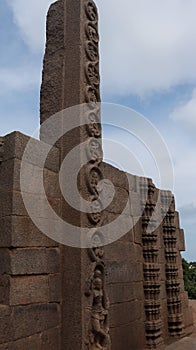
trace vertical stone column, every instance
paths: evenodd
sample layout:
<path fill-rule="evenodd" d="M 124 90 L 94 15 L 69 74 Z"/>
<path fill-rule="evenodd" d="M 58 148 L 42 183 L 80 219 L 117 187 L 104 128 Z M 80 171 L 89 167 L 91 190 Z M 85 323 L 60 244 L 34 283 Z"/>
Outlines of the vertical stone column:
<path fill-rule="evenodd" d="M 99 227 L 102 223 L 101 204 L 97 202 L 98 196 L 97 185 L 99 180 L 103 178 L 100 166 L 102 159 L 100 113 L 99 103 L 100 99 L 99 54 L 98 14 L 96 6 L 92 0 L 59 0 L 50 7 L 47 20 L 47 38 L 41 92 L 41 124 L 52 115 L 66 108 L 86 103 L 85 109 L 85 116 L 88 123 L 84 126 L 79 127 L 65 135 L 58 141 L 57 145 L 60 149 L 60 158 L 61 162 L 74 147 L 87 140 L 86 152 L 90 155 L 91 160 L 79 175 L 78 181 L 79 191 L 88 201 L 92 202 L 92 209 L 98 205 L 100 209 L 99 213 L 83 214 L 69 206 L 62 198 L 61 209 L 61 215 L 63 219 L 76 226 L 94 228 L 92 239 L 95 243 L 102 237 Z M 62 349 L 86 350 L 96 346 L 107 350 L 110 346 L 108 322 L 108 303 L 106 291 L 104 252 L 103 248 L 82 249 L 63 246 L 62 251 L 63 306 L 62 315 Z M 41 130 L 41 138 L 46 141 L 45 136 Z M 97 304 L 97 295 L 101 301 Z M 79 160 L 82 155 L 78 154 Z M 67 123 L 64 118 L 63 123 Z"/>
<path fill-rule="evenodd" d="M 150 179 L 141 178 L 140 188 L 141 198 L 141 204 L 144 209 L 142 220 L 142 238 L 143 246 L 144 268 L 144 298 L 146 318 L 146 349 L 161 349 L 163 345 L 162 333 L 161 328 L 162 328 L 161 309 L 160 291 L 161 287 L 160 278 L 160 265 L 158 261 L 158 248 L 157 244 L 158 238 L 158 233 L 156 227 L 156 219 L 152 219 L 152 215 L 154 211 L 156 205 L 157 199 L 157 192 L 154 185 Z M 150 232 L 148 232 L 147 228 L 149 229 L 150 226 Z"/>
<path fill-rule="evenodd" d="M 161 191 L 162 209 L 164 219 L 163 222 L 163 234 L 165 250 L 165 255 L 166 263 L 165 267 L 166 271 L 166 287 L 167 295 L 168 317 L 168 328 L 170 336 L 181 336 L 184 328 L 183 323 L 182 307 L 182 303 L 180 291 L 179 268 L 177 258 L 178 254 L 177 247 L 177 240 L 176 229 L 174 221 L 175 215 L 175 206 L 174 199 L 170 191 Z"/>

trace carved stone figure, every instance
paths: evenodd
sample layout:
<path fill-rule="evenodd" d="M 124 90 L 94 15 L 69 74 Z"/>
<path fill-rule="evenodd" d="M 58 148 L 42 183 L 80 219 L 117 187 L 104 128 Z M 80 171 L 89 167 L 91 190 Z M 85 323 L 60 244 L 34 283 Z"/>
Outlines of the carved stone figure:
<path fill-rule="evenodd" d="M 109 337 L 108 314 L 108 300 L 107 300 L 104 288 L 104 268 L 101 269 L 97 267 L 94 272 L 92 284 L 92 294 L 93 298 L 92 307 L 91 322 L 91 326 L 89 330 L 89 350 L 95 350 L 99 349 L 104 350 L 109 349 L 110 338 Z"/>

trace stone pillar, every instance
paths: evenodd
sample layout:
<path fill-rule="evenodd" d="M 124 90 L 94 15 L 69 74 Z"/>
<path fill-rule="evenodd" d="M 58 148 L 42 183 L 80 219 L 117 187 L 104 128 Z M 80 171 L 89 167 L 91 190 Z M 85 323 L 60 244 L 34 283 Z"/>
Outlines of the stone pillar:
<path fill-rule="evenodd" d="M 180 285 L 179 272 L 180 265 L 177 260 L 178 252 L 177 241 L 176 228 L 174 220 L 175 216 L 175 204 L 174 199 L 172 195 L 169 191 L 161 191 L 162 206 L 163 216 L 164 217 L 163 224 L 163 234 L 165 250 L 165 257 L 166 263 L 165 267 L 166 271 L 166 286 L 167 296 L 168 318 L 168 327 L 169 335 L 173 337 L 178 337 L 182 335 L 184 327 L 183 322 L 182 305 Z M 169 207 L 169 209 L 167 210 L 164 209 Z"/>
<path fill-rule="evenodd" d="M 96 6 L 92 0 L 59 0 L 50 7 L 47 19 L 47 38 L 42 81 L 40 118 L 41 124 L 54 114 L 70 107 L 85 103 L 89 104 L 85 108 L 85 117 L 88 124 L 78 127 L 62 137 L 56 144 L 60 149 L 60 161 L 62 162 L 66 155 L 76 146 L 87 140 L 88 144 L 85 153 L 90 154 L 91 160 L 85 167 L 85 171 L 80 173 L 78 184 L 80 192 L 88 201 L 92 202 L 92 208 L 97 205 L 98 194 L 97 189 L 98 181 L 103 178 L 100 166 L 102 158 L 100 116 L 99 101 L 100 103 L 99 52 L 98 15 Z M 62 318 L 62 349 L 87 350 L 94 346 L 98 346 L 107 350 L 110 346 L 108 330 L 108 304 L 106 292 L 104 253 L 103 248 L 95 249 L 84 249 L 62 246 L 62 269 L 63 273 L 62 280 L 63 303 Z M 94 228 L 93 240 L 100 240 L 101 233 L 96 230 L 102 223 L 101 204 L 99 213 L 83 214 L 69 206 L 62 197 L 61 202 L 61 215 L 63 219 L 76 226 Z M 102 313 L 96 321 L 96 294 L 102 295 Z M 41 139 L 50 142 L 49 137 L 41 129 Z M 100 331 L 97 323 L 102 323 Z M 66 118 L 62 122 L 66 124 Z"/>
<path fill-rule="evenodd" d="M 140 188 L 141 198 L 141 204 L 144 209 L 142 220 L 142 238 L 143 246 L 144 268 L 144 304 L 146 316 L 146 322 L 145 326 L 146 334 L 146 349 L 163 349 L 162 326 L 161 303 L 161 285 L 159 256 L 158 241 L 158 235 L 159 231 L 156 227 L 156 218 L 151 218 L 155 209 L 157 201 L 157 191 L 151 179 L 141 178 Z M 150 234 L 147 229 L 150 224 Z"/>

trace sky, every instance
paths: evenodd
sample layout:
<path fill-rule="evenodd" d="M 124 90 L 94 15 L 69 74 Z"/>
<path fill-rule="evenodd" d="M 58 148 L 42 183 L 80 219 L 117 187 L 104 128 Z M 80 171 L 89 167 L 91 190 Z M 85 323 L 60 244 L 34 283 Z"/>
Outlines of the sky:
<path fill-rule="evenodd" d="M 117 104 L 131 108 L 141 114 L 154 125 L 161 134 L 170 152 L 174 170 L 174 191 L 178 210 L 180 211 L 181 225 L 185 231 L 187 252 L 182 255 L 189 261 L 196 260 L 196 182 L 196 74 L 196 23 L 195 19 L 196 7 L 196 0 L 120 0 L 96 0 L 99 12 L 101 71 L 101 85 L 102 101 Z M 15 130 L 31 135 L 39 124 L 39 93 L 41 81 L 42 64 L 45 42 L 45 18 L 49 5 L 54 1 L 50 0 L 0 0 L 0 45 L 1 49 L 0 60 L 0 132 L 2 136 Z M 104 127 L 104 137 L 116 138 L 117 142 L 124 142 L 125 146 L 132 151 L 138 147 L 123 131 Z M 156 180 L 156 175 L 149 160 L 143 175 L 149 176 Z M 142 163 L 144 154 L 141 148 L 138 160 Z M 120 163 L 121 154 L 117 152 L 116 164 Z M 134 172 L 127 162 L 125 170 Z M 135 168 L 135 173 L 142 175 L 139 170 Z"/>

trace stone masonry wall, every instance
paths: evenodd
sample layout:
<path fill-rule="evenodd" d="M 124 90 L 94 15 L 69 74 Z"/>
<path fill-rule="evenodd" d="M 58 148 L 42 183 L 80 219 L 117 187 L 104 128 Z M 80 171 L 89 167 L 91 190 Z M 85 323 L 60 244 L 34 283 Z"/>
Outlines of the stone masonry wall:
<path fill-rule="evenodd" d="M 156 193 L 154 200 L 158 200 L 158 194 L 165 196 L 165 193 L 170 194 L 170 198 L 174 198 L 170 192 L 157 190 L 150 179 L 146 179 L 124 173 L 110 165 L 103 163 L 102 170 L 105 178 L 111 180 L 115 187 L 116 195 L 112 203 L 105 212 L 106 219 L 105 223 L 115 219 L 121 214 L 128 199 L 130 203 L 129 210 L 126 214 L 133 223 L 133 228 L 124 236 L 117 241 L 105 247 L 106 261 L 108 273 L 108 288 L 110 303 L 110 326 L 112 350 L 123 349 L 131 349 L 138 350 L 154 348 L 164 349 L 166 344 L 174 341 L 179 337 L 189 334 L 192 330 L 192 314 L 188 302 L 187 292 L 184 291 L 181 251 L 185 251 L 184 233 L 179 224 L 179 213 L 174 210 L 171 236 L 164 233 L 166 228 L 162 211 L 164 207 L 163 203 L 159 203 L 157 212 L 154 221 L 161 217 L 160 223 L 152 234 L 147 234 L 144 229 L 150 207 L 153 203 L 153 197 L 146 199 L 145 210 L 141 205 L 142 200 L 141 185 L 146 184 L 149 194 L 149 189 Z M 127 176 L 132 186 L 131 191 L 128 190 Z M 169 249 L 164 247 L 169 238 Z M 173 247 L 175 242 L 175 256 L 173 259 Z M 125 219 L 127 226 L 130 220 Z M 168 207 L 168 212 L 172 209 Z"/>
<path fill-rule="evenodd" d="M 61 276 L 60 272 L 61 266 L 59 245 L 42 234 L 35 226 L 29 217 L 24 206 L 20 191 L 20 169 L 21 159 L 27 142 L 30 138 L 16 132 L 1 138 L 0 191 L 0 310 L 0 350 L 24 350 L 28 349 L 51 350 L 56 350 L 60 349 L 61 306 Z M 44 174 L 47 189 L 47 193 L 57 211 L 59 203 L 58 193 L 55 187 L 58 168 L 58 150 L 53 150 L 52 158 L 48 158 Z M 29 164 L 29 177 L 28 181 L 33 181 L 35 164 Z M 35 144 L 39 145 L 39 141 L 35 140 Z M 31 199 L 37 201 L 36 197 Z"/>
<path fill-rule="evenodd" d="M 184 250 L 184 235 L 179 224 L 179 217 L 173 202 L 168 212 L 168 221 L 163 221 L 156 230 L 155 238 L 148 237 L 144 229 L 149 214 L 147 210 L 153 202 L 152 191 L 156 196 L 158 192 L 150 180 L 124 173 L 103 162 L 100 167 L 104 177 L 112 182 L 115 188 L 115 195 L 112 202 L 103 213 L 103 224 L 111 222 L 121 214 L 128 200 L 128 209 L 124 214 L 124 229 L 127 234 L 105 247 L 105 265 L 107 272 L 107 286 L 110 305 L 109 312 L 111 344 L 111 350 L 140 350 L 155 348 L 159 344 L 159 349 L 164 349 L 165 344 L 192 332 L 192 320 L 187 295 L 184 290 L 182 266 L 180 251 Z M 71 344 L 66 341 L 66 335 L 73 339 L 76 334 L 76 329 L 71 327 L 62 330 L 62 323 L 61 318 L 63 314 L 63 324 L 67 324 L 77 317 L 78 310 L 82 307 L 83 299 L 77 300 L 72 283 L 81 273 L 73 260 L 76 248 L 71 248 L 72 255 L 67 255 L 67 266 L 61 267 L 62 255 L 61 246 L 47 237 L 38 230 L 29 217 L 24 206 L 20 190 L 20 168 L 22 156 L 29 137 L 16 132 L 1 138 L 0 189 L 0 289 L 0 350 L 44 349 L 51 350 L 70 349 Z M 60 206 L 60 192 L 58 186 L 59 150 L 54 148 L 46 162 L 44 172 L 44 182 L 48 200 L 57 214 L 61 215 Z M 141 187 L 146 183 L 150 198 L 143 214 Z M 35 181 L 34 175 L 37 164 L 29 164 L 29 181 Z M 168 191 L 161 191 L 163 201 L 168 195 Z M 40 141 L 34 140 L 35 147 L 40 146 Z M 127 176 L 131 185 L 131 192 L 128 187 Z M 39 199 L 31 198 L 36 204 Z M 83 339 L 78 339 L 78 344 L 82 343 Z M 118 232 L 114 228 L 113 236 Z M 164 201 L 159 208 L 164 208 Z M 88 255 L 85 249 L 83 255 Z M 79 345 L 74 350 L 81 349 Z M 173 223 L 169 222 L 172 216 Z M 84 279 L 81 285 L 85 285 Z"/>

